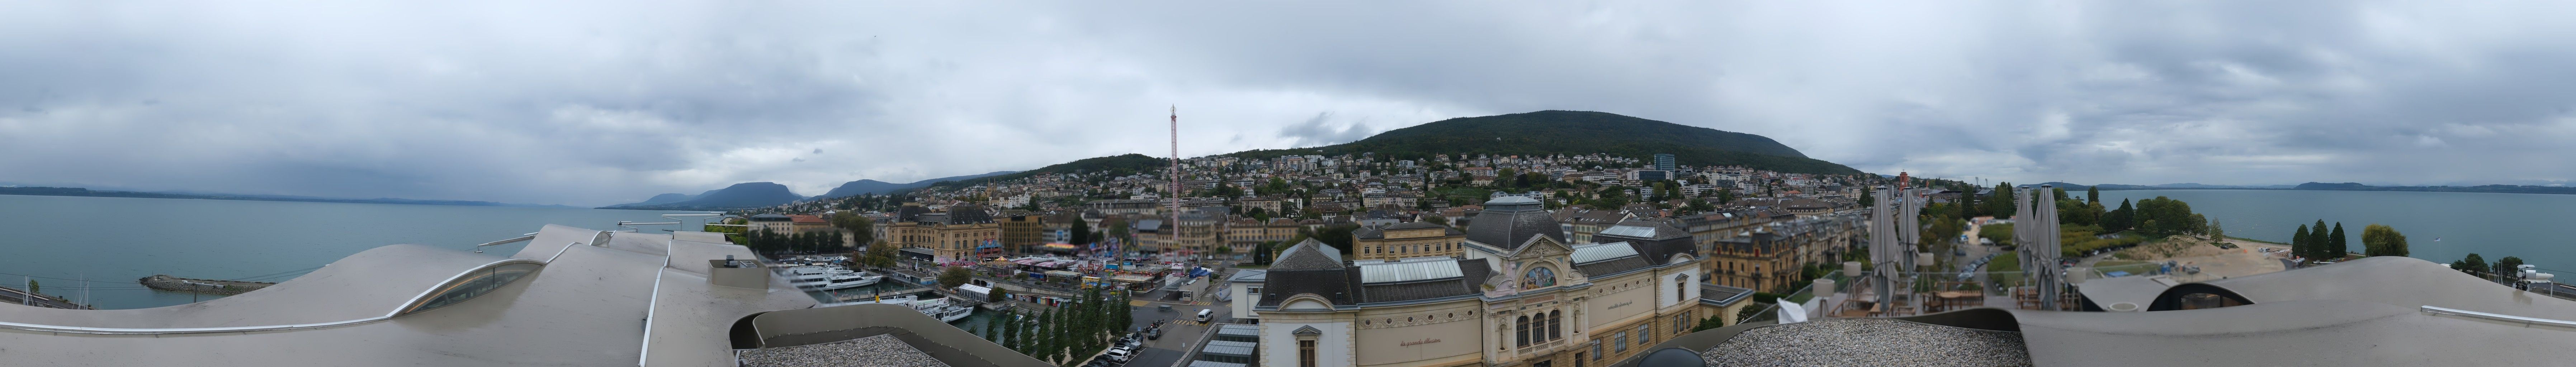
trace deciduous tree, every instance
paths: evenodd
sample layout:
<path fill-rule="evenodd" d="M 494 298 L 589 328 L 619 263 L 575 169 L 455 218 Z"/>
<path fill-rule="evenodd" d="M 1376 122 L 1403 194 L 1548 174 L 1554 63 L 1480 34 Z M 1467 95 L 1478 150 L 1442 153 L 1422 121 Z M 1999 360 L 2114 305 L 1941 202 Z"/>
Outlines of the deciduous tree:
<path fill-rule="evenodd" d="M 937 281 L 942 287 L 953 288 L 963 284 L 972 279 L 972 271 L 964 267 L 951 266 L 944 269 L 937 277 Z"/>
<path fill-rule="evenodd" d="M 2362 239 L 2365 246 L 2365 256 L 2408 256 L 2409 252 L 2406 237 L 2401 233 L 2386 225 L 2380 224 L 2371 224 L 2366 226 L 2362 234 Z"/>
<path fill-rule="evenodd" d="M 2452 263 L 2452 268 L 2463 272 L 2482 276 L 2490 272 L 2487 268 L 2488 266 L 2483 257 L 2475 253 L 2470 253 L 2461 260 Z"/>

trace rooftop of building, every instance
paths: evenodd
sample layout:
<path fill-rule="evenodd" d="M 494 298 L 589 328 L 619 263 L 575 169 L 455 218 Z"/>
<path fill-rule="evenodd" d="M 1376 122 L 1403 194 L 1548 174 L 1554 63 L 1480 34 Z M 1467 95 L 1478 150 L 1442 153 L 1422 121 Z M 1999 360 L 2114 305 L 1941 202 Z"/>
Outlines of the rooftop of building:
<path fill-rule="evenodd" d="M 2575 335 L 2576 302 L 2512 288 L 2415 258 L 2382 256 L 2260 275 L 2179 284 L 2150 276 L 2085 280 L 2080 286 L 2087 300 L 2108 303 L 2145 303 L 2144 312 L 2086 312 L 1984 307 L 1879 320 L 2015 333 L 2021 338 L 2024 350 L 1970 352 L 1972 357 L 2027 355 L 2029 365 L 2161 366 L 2289 360 L 2301 365 L 2360 366 L 2404 366 L 2446 364 L 2542 365 L 2563 364 L 2564 354 L 2528 352 L 2563 349 L 2567 338 Z M 1762 337 L 1751 331 L 1793 327 L 1760 321 L 1675 337 L 1658 346 L 1705 350 L 1735 340 L 1779 346 L 1788 339 Z M 2188 309 L 2185 299 L 2212 296 L 2231 300 L 2214 308 Z M 1886 348 L 1889 344 L 1867 344 L 1886 353 L 1961 353 L 1957 350 Z M 1709 288 L 1703 285 L 1703 304 L 1709 303 Z M 1615 365 L 1634 365 L 1635 359 Z"/>
<path fill-rule="evenodd" d="M 609 232 L 549 225 L 512 256 L 500 257 L 418 245 L 391 245 L 360 252 L 294 280 L 235 296 L 177 306 L 123 310 L 66 310 L 0 304 L 0 342 L 13 346 L 12 362 L 46 365 L 464 365 L 735 366 L 727 333 L 742 316 L 765 311 L 813 307 L 816 300 L 773 276 L 764 290 L 712 284 L 709 260 L 757 258 L 742 246 L 704 241 L 718 236 Z"/>

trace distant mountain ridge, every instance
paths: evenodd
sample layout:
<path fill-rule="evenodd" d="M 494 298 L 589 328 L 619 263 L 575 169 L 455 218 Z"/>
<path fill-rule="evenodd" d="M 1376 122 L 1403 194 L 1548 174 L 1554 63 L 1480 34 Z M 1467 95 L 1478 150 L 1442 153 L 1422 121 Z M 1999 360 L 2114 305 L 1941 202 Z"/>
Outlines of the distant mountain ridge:
<path fill-rule="evenodd" d="M 310 202 L 356 203 L 431 205 L 535 207 L 570 207 L 562 205 L 521 204 L 482 201 L 406 199 L 398 198 L 350 199 L 283 195 L 267 195 L 125 191 L 99 190 L 71 187 L 0 187 L 0 195 L 65 196 L 156 198 L 227 200 Z"/>
<path fill-rule="evenodd" d="M 907 183 L 891 183 L 869 179 L 851 181 L 824 194 L 813 198 L 817 199 L 845 197 L 871 193 L 878 194 L 890 194 L 895 192 L 929 186 L 934 183 L 945 181 L 953 181 L 1015 173 L 1019 171 L 997 171 L 981 174 L 956 176 L 928 179 Z"/>
<path fill-rule="evenodd" d="M 1656 153 L 1674 154 L 1679 164 L 1697 166 L 1742 166 L 1785 173 L 1860 174 L 1858 170 L 1840 164 L 1809 158 L 1797 150 L 1760 135 L 1725 131 L 1602 112 L 1552 110 L 1491 116 L 1455 118 L 1387 131 L 1358 141 L 1313 148 L 1254 150 L 1225 155 L 1248 158 L 1266 158 L 1294 154 L 1338 155 L 1371 152 L 1401 160 L 1444 154 L 1536 155 L 1605 153 L 1628 158 L 1649 159 Z"/>
<path fill-rule="evenodd" d="M 794 193 L 785 186 L 771 182 L 748 182 L 736 184 L 722 189 L 708 191 L 699 195 L 690 196 L 685 200 L 662 202 L 654 201 L 678 198 L 680 194 L 660 194 L 645 202 L 607 206 L 600 209 L 686 210 L 714 210 L 765 207 L 791 203 L 805 198 Z"/>
<path fill-rule="evenodd" d="M 2428 192 L 2513 193 L 2552 194 L 2576 194 L 2576 187 L 2556 186 L 2503 185 L 2453 186 L 2371 186 L 2353 182 L 2333 183 L 2308 182 L 2296 186 L 2295 189 L 2302 190 L 2365 191 L 2403 191 Z"/>
<path fill-rule="evenodd" d="M 1106 172 L 1114 176 L 1130 175 L 1143 172 L 1159 172 L 1167 167 L 1169 160 L 1139 154 L 1131 153 L 1122 155 L 1088 158 L 1047 166 L 1032 170 L 1012 173 L 955 180 L 934 181 L 922 187 L 962 187 L 991 182 L 1015 180 L 1041 174 L 1050 174 Z"/>

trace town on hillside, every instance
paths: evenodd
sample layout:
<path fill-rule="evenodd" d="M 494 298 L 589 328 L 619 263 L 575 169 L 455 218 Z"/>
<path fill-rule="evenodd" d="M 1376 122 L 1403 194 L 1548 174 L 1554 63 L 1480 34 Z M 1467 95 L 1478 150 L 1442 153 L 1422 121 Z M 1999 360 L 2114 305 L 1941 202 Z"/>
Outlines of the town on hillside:
<path fill-rule="evenodd" d="M 1780 293 L 1801 280 L 1800 264 L 1829 262 L 1855 240 L 1868 186 L 1892 183 L 1881 176 L 1783 173 L 1736 166 L 1681 165 L 1670 155 L 1623 157 L 1601 154 L 1533 156 L 1449 153 L 1400 159 L 1365 153 L 1339 156 L 1297 155 L 1260 158 L 1212 156 L 1183 159 L 1178 166 L 1183 196 L 1171 198 L 1173 180 L 1162 171 L 1113 176 L 1103 172 L 1054 173 L 967 185 L 935 186 L 894 196 L 873 194 L 815 200 L 734 212 L 740 215 L 780 214 L 778 219 L 806 222 L 808 230 L 838 230 L 818 224 L 846 215 L 863 216 L 872 226 L 866 236 L 899 250 L 906 260 L 938 265 L 962 265 L 999 257 L 1106 257 L 1228 266 L 1265 266 L 1279 251 L 1303 238 L 1316 238 L 1361 258 L 1396 258 L 1456 254 L 1457 248 L 1433 249 L 1405 245 L 1426 240 L 1458 242 L 1459 233 L 1428 233 L 1422 238 L 1389 229 L 1427 225 L 1466 229 L 1489 200 L 1514 196 L 1535 199 L 1552 216 L 1562 237 L 1578 244 L 1623 221 L 1658 221 L 1689 230 L 1700 248 L 1712 248 L 1731 241 L 1794 244 L 1781 251 L 1746 251 L 1730 261 L 1769 264 L 1762 273 L 1744 272 L 1712 282 Z M 1954 189 L 1931 197 L 1937 201 L 1966 193 Z"/>

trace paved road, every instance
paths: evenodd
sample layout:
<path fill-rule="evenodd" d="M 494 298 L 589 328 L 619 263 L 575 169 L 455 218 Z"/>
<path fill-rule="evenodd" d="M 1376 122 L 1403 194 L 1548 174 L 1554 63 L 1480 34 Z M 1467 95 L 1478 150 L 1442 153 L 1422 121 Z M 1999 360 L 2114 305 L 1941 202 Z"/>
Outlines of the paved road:
<path fill-rule="evenodd" d="M 1172 358 L 1149 361 L 1142 358 L 1128 365 L 1140 367 L 1167 367 L 1189 359 L 1206 340 L 1210 326 L 1196 322 L 1195 316 L 1200 309 L 1214 309 L 1212 320 L 1218 322 L 1226 321 L 1232 317 L 1229 304 L 1225 302 L 1212 302 L 1208 305 L 1200 305 L 1161 301 L 1159 292 L 1146 305 L 1135 307 L 1134 319 L 1138 321 L 1138 326 L 1150 325 L 1154 320 L 1169 320 L 1163 327 L 1163 337 L 1157 340 L 1149 340 L 1145 346 L 1150 349 L 1167 349 L 1176 352 Z M 1172 305 L 1173 311 L 1159 311 L 1156 305 Z"/>
<path fill-rule="evenodd" d="M 1138 352 L 1126 366 L 1150 367 L 1158 367 L 1169 366 L 1180 360 L 1186 352 L 1161 348 L 1148 347 Z"/>

